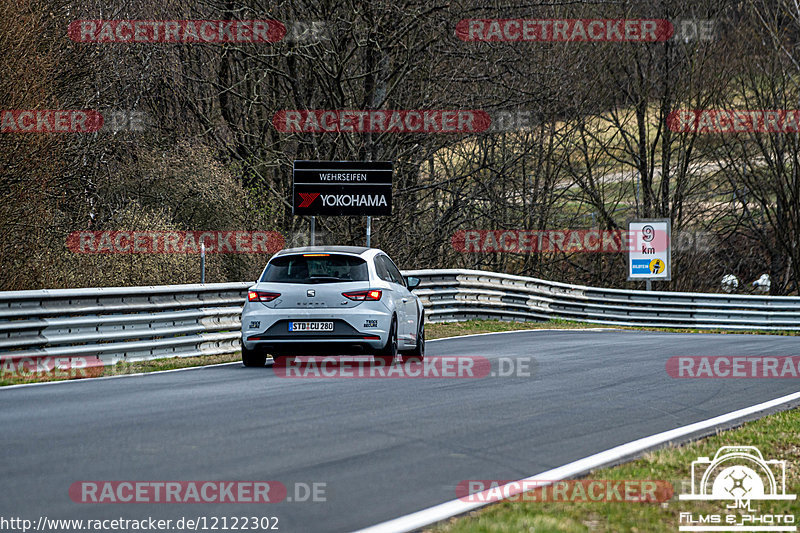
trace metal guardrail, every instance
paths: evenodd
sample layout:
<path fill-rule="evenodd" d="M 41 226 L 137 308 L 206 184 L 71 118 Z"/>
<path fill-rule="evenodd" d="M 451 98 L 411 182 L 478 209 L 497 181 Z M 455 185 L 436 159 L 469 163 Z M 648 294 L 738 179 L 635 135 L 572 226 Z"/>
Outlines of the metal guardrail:
<path fill-rule="evenodd" d="M 180 356 L 184 357 L 233 353 L 240 349 L 240 316 L 247 289 L 253 283 L 225 283 L 220 284 L 20 291 L 0 292 L 0 358 L 18 362 L 45 358 L 82 358 L 92 365 Z"/>
<path fill-rule="evenodd" d="M 542 320 L 557 318 L 609 325 L 762 330 L 800 330 L 800 297 L 786 297 L 649 291 L 598 288 L 554 282 L 533 278 L 473 270 L 454 270 L 424 270 L 404 271 L 404 275 L 411 275 L 421 278 L 422 282 L 415 292 L 423 301 L 428 319 L 432 321 L 458 321 L 472 318 L 510 320 Z"/>
<path fill-rule="evenodd" d="M 95 364 L 109 365 L 121 361 L 234 353 L 240 349 L 240 315 L 249 282 L 218 284 L 0 292 L 0 360 L 35 360 L 45 357 L 84 358 Z M 402 273 L 421 278 L 421 285 L 415 292 L 425 304 L 427 320 L 435 322 L 457 321 L 475 318 L 524 321 L 560 318 L 607 325 L 776 330 L 800 330 L 800 298 L 606 289 L 552 282 L 534 278 L 471 270 L 410 270 Z"/>

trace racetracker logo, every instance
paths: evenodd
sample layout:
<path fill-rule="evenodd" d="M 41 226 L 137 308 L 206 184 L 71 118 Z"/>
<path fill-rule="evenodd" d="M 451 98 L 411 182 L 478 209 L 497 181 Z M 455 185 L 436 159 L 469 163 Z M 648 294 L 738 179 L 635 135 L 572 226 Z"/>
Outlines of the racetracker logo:
<path fill-rule="evenodd" d="M 459 500 L 467 502 L 494 502 L 504 500 L 519 502 L 564 503 L 608 502 L 627 503 L 659 503 L 669 501 L 673 495 L 673 487 L 669 482 L 654 480 L 602 480 L 583 479 L 579 480 L 525 480 L 521 481 L 505 480 L 463 480 L 456 486 L 456 493 Z"/>
<path fill-rule="evenodd" d="M 536 362 L 530 357 L 488 359 L 481 356 L 427 356 L 422 361 L 412 356 L 402 364 L 387 364 L 381 359 L 374 360 L 370 357 L 298 357 L 290 362 L 280 357 L 273 366 L 276 376 L 287 378 L 372 378 L 397 379 L 479 379 L 489 377 L 532 377 L 535 372 Z"/>
<path fill-rule="evenodd" d="M 679 133 L 728 133 L 747 132 L 770 133 L 795 133 L 800 132 L 800 110 L 677 110 L 670 113 L 667 118 L 667 124 L 670 130 Z"/>
<path fill-rule="evenodd" d="M 282 110 L 273 116 L 273 125 L 279 131 L 285 133 L 355 132 L 360 133 L 376 132 L 407 133 L 476 133 L 488 130 L 491 124 L 491 118 L 485 111 L 469 110 Z"/>
<path fill-rule="evenodd" d="M 58 379 L 77 379 L 89 377 L 97 377 L 105 373 L 106 368 L 101 360 L 96 357 L 66 357 L 44 356 L 16 356 L 6 355 L 0 357 L 0 378 L 24 378 L 28 377 L 39 379 L 47 378 Z"/>
<path fill-rule="evenodd" d="M 665 42 L 672 36 L 674 30 L 673 26 L 668 20 L 658 19 L 463 19 L 456 25 L 456 34 L 459 39 L 470 42 L 496 42 L 500 41 L 513 42 Z"/>
<path fill-rule="evenodd" d="M 74 503 L 91 504 L 148 503 L 171 504 L 202 503 L 218 504 L 223 503 L 240 504 L 245 503 L 312 502 L 326 502 L 326 483 L 322 482 L 307 483 L 299 482 L 290 484 L 290 488 L 280 481 L 140 481 L 77 481 L 69 487 L 70 498 Z"/>
<path fill-rule="evenodd" d="M 783 379 L 792 378 L 796 379 L 800 377 L 800 357 L 794 356 L 775 357 L 771 356 L 679 356 L 669 358 L 666 364 L 666 371 L 673 378 L 717 379 L 763 379 L 768 378 Z"/>
<path fill-rule="evenodd" d="M 272 43 L 281 40 L 286 34 L 286 28 L 281 22 L 274 20 L 244 20 L 240 21 L 230 20 L 76 20 L 68 26 L 68 36 L 74 41 L 84 43 L 119 43 L 123 44 L 138 43 L 226 43 L 249 44 Z"/>
<path fill-rule="evenodd" d="M 92 110 L 1 110 L 0 115 L 0 133 L 87 133 L 99 131 L 103 125 L 104 121 L 103 117 L 99 112 Z"/>
<path fill-rule="evenodd" d="M 622 231 L 574 230 L 461 230 L 454 233 L 451 239 L 453 249 L 463 253 L 490 253 L 494 252 L 507 253 L 552 253 L 556 252 L 577 253 L 617 253 L 635 250 L 637 232 Z"/>
<path fill-rule="evenodd" d="M 159 253 L 193 254 L 202 252 L 201 245 L 205 245 L 206 253 L 259 254 L 276 252 L 284 247 L 284 238 L 280 233 L 264 231 L 188 231 L 166 232 L 131 231 L 83 231 L 70 233 L 67 239 L 67 246 L 73 253 L 92 254 L 136 254 Z"/>

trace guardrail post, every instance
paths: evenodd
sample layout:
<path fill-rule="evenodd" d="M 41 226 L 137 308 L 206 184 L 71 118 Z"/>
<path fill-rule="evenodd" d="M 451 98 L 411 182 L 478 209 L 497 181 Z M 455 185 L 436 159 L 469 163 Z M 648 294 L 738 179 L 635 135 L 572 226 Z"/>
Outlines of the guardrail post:
<path fill-rule="evenodd" d="M 200 283 L 205 285 L 205 247 L 204 243 L 201 243 L 201 279 Z"/>

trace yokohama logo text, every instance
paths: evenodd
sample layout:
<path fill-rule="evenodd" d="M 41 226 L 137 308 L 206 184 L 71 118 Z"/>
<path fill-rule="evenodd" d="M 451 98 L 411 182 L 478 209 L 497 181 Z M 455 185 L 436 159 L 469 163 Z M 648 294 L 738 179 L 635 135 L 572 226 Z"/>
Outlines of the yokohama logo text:
<path fill-rule="evenodd" d="M 322 202 L 325 207 L 332 206 L 338 207 L 341 206 L 387 206 L 386 196 L 382 195 L 331 194 L 322 196 Z"/>

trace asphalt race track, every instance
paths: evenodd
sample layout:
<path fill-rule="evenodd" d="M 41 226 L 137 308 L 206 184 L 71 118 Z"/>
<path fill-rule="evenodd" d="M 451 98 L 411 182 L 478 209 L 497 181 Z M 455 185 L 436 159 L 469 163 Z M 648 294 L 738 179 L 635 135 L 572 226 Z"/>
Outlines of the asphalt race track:
<path fill-rule="evenodd" d="M 488 377 L 480 379 L 292 379 L 277 376 L 272 368 L 246 368 L 236 364 L 141 376 L 0 389 L 0 449 L 4 454 L 0 479 L 0 516 L 30 519 L 165 518 L 278 517 L 278 532 L 351 531 L 455 499 L 457 482 L 467 479 L 521 479 L 623 443 L 799 391 L 799 379 L 674 379 L 664 370 L 667 358 L 680 355 L 800 355 L 798 337 L 658 333 L 635 331 L 535 331 L 429 341 L 427 354 L 535 359 L 533 377 Z M 325 501 L 260 504 L 74 504 L 67 491 L 72 483 L 83 480 L 229 480 L 280 481 L 292 491 L 295 483 L 324 483 Z"/>

